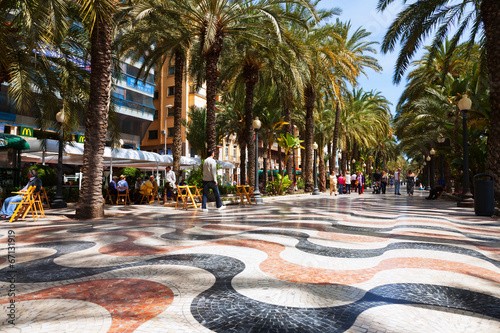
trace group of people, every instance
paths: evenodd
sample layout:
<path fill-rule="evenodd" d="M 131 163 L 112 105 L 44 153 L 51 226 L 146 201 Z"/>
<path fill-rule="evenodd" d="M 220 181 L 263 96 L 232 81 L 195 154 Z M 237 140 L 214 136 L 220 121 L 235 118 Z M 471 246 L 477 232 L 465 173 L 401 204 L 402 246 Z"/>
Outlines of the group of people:
<path fill-rule="evenodd" d="M 338 194 L 351 194 L 351 192 L 356 192 L 360 195 L 362 195 L 364 191 L 365 182 L 365 178 L 362 172 L 358 171 L 351 175 L 348 170 L 344 176 L 342 173 L 337 176 L 334 174 L 330 174 L 330 195 L 335 194 L 335 196 Z"/>
<path fill-rule="evenodd" d="M 137 178 L 135 184 L 135 190 L 133 194 L 133 198 L 135 203 L 139 203 L 143 195 L 149 195 L 154 191 L 158 192 L 158 185 L 156 180 L 153 175 L 149 176 L 145 176 L 144 180 L 140 177 Z M 118 193 L 123 193 L 130 189 L 125 175 L 119 176 L 121 177 L 113 176 L 112 180 L 109 184 L 108 189 L 111 196 L 116 198 Z"/>
<path fill-rule="evenodd" d="M 394 177 L 390 178 L 388 174 L 384 171 L 379 172 L 378 168 L 373 175 L 373 185 L 374 193 L 380 193 L 385 194 L 387 190 L 387 185 L 394 185 L 394 195 L 401 195 L 400 188 L 403 181 L 406 180 L 406 188 L 408 196 L 413 196 L 414 194 L 416 177 L 419 176 L 409 169 L 404 180 L 401 172 L 401 168 L 398 168 L 394 173 Z M 351 191 L 363 194 L 366 180 L 362 172 L 358 171 L 351 175 L 348 170 L 345 175 L 339 174 L 338 176 L 334 174 L 330 175 L 330 195 L 335 194 L 351 194 Z M 440 176 L 437 184 L 430 192 L 429 196 L 425 199 L 436 199 L 443 190 L 445 186 L 445 180 Z"/>
<path fill-rule="evenodd" d="M 208 156 L 205 160 L 203 166 L 203 185 L 202 208 L 203 212 L 208 212 L 207 205 L 207 195 L 210 189 L 213 192 L 216 200 L 217 209 L 223 209 L 227 208 L 221 202 L 216 173 L 217 165 L 214 156 L 214 152 L 209 152 Z M 144 181 L 140 177 L 136 179 L 135 187 L 134 200 L 138 204 L 141 200 L 142 196 L 158 191 L 158 185 L 156 180 L 153 175 L 144 177 Z M 173 201 L 176 201 L 177 195 L 176 177 L 175 173 L 169 165 L 166 168 L 165 191 L 163 197 L 163 204 L 171 197 Z M 124 192 L 128 190 L 129 186 L 124 174 L 119 177 L 114 176 L 108 187 L 111 196 L 114 197 L 120 192 Z M 179 185 L 186 185 L 184 178 Z"/>

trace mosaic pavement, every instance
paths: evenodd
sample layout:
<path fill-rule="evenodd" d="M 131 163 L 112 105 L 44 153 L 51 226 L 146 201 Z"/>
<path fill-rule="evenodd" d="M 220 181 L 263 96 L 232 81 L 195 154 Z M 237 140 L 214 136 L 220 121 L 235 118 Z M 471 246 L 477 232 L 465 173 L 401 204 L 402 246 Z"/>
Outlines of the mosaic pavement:
<path fill-rule="evenodd" d="M 83 222 L 56 216 L 36 222 L 0 223 L 0 332 L 338 332 L 500 332 L 500 223 L 499 219 L 475 217 L 471 209 L 456 208 L 454 201 L 425 201 L 423 192 L 413 197 L 366 194 L 362 196 L 305 196 L 266 201 L 264 205 L 248 207 L 230 206 L 224 211 L 184 211 L 156 206 L 113 207 L 115 214 L 105 220 Z"/>

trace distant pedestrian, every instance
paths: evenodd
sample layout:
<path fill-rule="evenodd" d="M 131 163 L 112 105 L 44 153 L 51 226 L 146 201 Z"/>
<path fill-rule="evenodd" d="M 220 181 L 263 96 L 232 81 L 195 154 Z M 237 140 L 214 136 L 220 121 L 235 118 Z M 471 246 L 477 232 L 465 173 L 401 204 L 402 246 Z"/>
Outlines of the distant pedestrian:
<path fill-rule="evenodd" d="M 214 152 L 209 150 L 208 155 L 203 164 L 203 185 L 202 208 L 202 212 L 208 212 L 207 205 L 207 197 L 209 189 L 213 189 L 212 190 L 215 196 L 217 208 L 220 209 L 224 209 L 227 207 L 222 204 L 217 184 L 216 166 L 216 162 L 214 159 Z"/>
<path fill-rule="evenodd" d="M 394 173 L 394 181 L 395 191 L 395 195 L 401 195 L 400 192 L 400 186 L 401 168 L 397 168 L 399 169 Z"/>
<path fill-rule="evenodd" d="M 363 194 L 364 190 L 365 179 L 364 176 L 361 171 L 358 171 L 357 179 L 356 180 L 358 184 L 358 194 L 361 195 Z"/>
<path fill-rule="evenodd" d="M 351 194 L 351 176 L 349 171 L 347 171 L 346 174 L 345 178 L 346 194 Z"/>
<path fill-rule="evenodd" d="M 388 181 L 388 176 L 386 172 L 384 171 L 382 171 L 381 184 L 381 188 L 382 194 L 384 194 L 386 193 L 386 189 Z"/>
<path fill-rule="evenodd" d="M 357 176 L 355 172 L 354 172 L 351 177 L 351 182 L 353 191 L 356 192 L 357 192 L 358 183 L 357 182 Z"/>
<path fill-rule="evenodd" d="M 334 173 L 330 175 L 330 194 L 331 196 L 333 192 L 337 197 L 337 185 L 338 181 L 337 177 Z"/>
<path fill-rule="evenodd" d="M 406 176 L 407 180 L 407 192 L 409 196 L 413 196 L 414 192 L 415 178 L 415 174 L 411 171 L 413 170 L 408 170 L 408 172 Z"/>
<path fill-rule="evenodd" d="M 343 194 L 344 192 L 344 188 L 346 179 L 344 178 L 342 174 L 340 174 L 338 178 L 339 188 L 339 194 Z"/>

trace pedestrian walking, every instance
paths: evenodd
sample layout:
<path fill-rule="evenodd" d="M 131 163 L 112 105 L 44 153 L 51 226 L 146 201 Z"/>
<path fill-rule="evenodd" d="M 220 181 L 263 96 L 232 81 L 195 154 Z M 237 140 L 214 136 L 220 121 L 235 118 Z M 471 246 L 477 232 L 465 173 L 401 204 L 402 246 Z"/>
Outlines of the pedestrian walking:
<path fill-rule="evenodd" d="M 413 196 L 414 192 L 415 178 L 415 174 L 411 171 L 413 170 L 408 170 L 408 172 L 406 176 L 407 180 L 407 193 L 409 196 Z"/>
<path fill-rule="evenodd" d="M 333 172 L 330 176 L 330 194 L 331 196 L 333 192 L 337 197 L 337 185 L 338 181 L 337 177 Z"/>
<path fill-rule="evenodd" d="M 356 178 L 358 185 L 358 194 L 361 195 L 363 194 L 364 190 L 365 179 L 364 176 L 361 171 L 358 171 L 357 180 Z"/>
<path fill-rule="evenodd" d="M 349 171 L 347 171 L 346 174 L 345 178 L 346 194 L 351 194 L 351 176 Z"/>
<path fill-rule="evenodd" d="M 345 181 L 345 176 L 344 178 L 342 174 L 340 174 L 338 178 L 339 188 L 339 194 L 343 194 L 344 193 Z"/>
<path fill-rule="evenodd" d="M 397 168 L 399 169 L 394 173 L 394 181 L 395 195 L 401 195 L 400 192 L 400 178 L 401 168 Z"/>
<path fill-rule="evenodd" d="M 213 189 L 212 190 L 215 196 L 217 208 L 222 210 L 226 208 L 226 206 L 222 204 L 218 188 L 216 170 L 216 162 L 213 157 L 214 157 L 214 152 L 209 150 L 208 155 L 203 164 L 203 185 L 202 208 L 202 212 L 208 212 L 207 205 L 207 197 L 209 189 Z"/>
<path fill-rule="evenodd" d="M 386 172 L 384 171 L 382 171 L 381 184 L 381 188 L 382 194 L 384 194 L 386 193 L 386 189 L 388 181 L 388 176 Z"/>

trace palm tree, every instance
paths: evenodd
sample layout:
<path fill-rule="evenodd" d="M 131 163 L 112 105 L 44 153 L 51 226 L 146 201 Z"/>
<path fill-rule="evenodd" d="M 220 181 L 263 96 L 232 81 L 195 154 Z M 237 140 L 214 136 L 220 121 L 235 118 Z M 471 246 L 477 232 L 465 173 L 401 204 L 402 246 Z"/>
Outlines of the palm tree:
<path fill-rule="evenodd" d="M 218 111 L 217 122 L 217 127 L 222 135 L 228 137 L 234 134 L 236 134 L 240 151 L 240 184 L 246 184 L 246 154 L 244 153 L 246 145 L 245 128 L 244 95 L 240 90 L 234 90 L 236 91 L 229 92 L 222 95 L 222 101 L 217 104 Z"/>
<path fill-rule="evenodd" d="M 190 24 L 186 24 L 179 16 L 171 13 L 169 3 L 155 0 L 141 1 L 131 13 L 131 26 L 126 29 L 126 33 L 119 37 L 117 41 L 122 53 L 137 62 L 142 60 L 142 65 L 138 73 L 137 80 L 141 75 L 146 79 L 149 72 L 153 67 L 158 74 L 166 63 L 169 67 L 173 62 L 175 67 L 174 92 L 174 107 L 173 160 L 173 169 L 178 180 L 181 174 L 180 163 L 182 152 L 182 107 L 183 83 L 186 78 L 186 62 L 192 42 L 193 34 Z"/>
<path fill-rule="evenodd" d="M 83 161 L 83 171 L 82 186 L 76 212 L 79 218 L 95 218 L 104 216 L 104 202 L 102 194 L 103 155 L 108 129 L 108 119 L 110 99 L 112 54 L 111 48 L 113 40 L 114 22 L 113 14 L 117 13 L 120 2 L 113 0 L 99 0 L 95 1 L 83 0 L 77 0 L 76 3 L 80 6 L 85 27 L 90 33 L 90 62 L 91 66 L 90 81 L 90 93 L 85 125 L 85 137 Z"/>
<path fill-rule="evenodd" d="M 451 41 L 450 54 L 459 43 L 461 37 L 467 32 L 471 32 L 468 41 L 468 49 L 472 50 L 475 41 L 479 39 L 484 45 L 483 49 L 485 54 L 481 59 L 486 59 L 490 86 L 490 102 L 492 110 L 490 120 L 490 131 L 488 141 L 488 167 L 493 175 L 500 178 L 500 162 L 497 157 L 500 152 L 500 93 L 500 65 L 498 61 L 500 46 L 500 19 L 500 3 L 496 0 L 468 1 L 470 0 L 453 1 L 431 0 L 433 1 L 419 0 L 405 7 L 387 31 L 382 47 L 382 52 L 389 52 L 393 51 L 398 40 L 403 44 L 396 65 L 394 81 L 399 83 L 410 61 L 426 36 L 432 33 L 433 29 L 439 25 L 430 48 L 434 54 L 448 34 L 450 28 L 454 22 L 458 22 L 458 28 Z M 378 7 L 382 11 L 395 0 L 379 0 Z M 500 200 L 500 183 L 496 182 L 495 187 L 495 197 Z"/>
<path fill-rule="evenodd" d="M 262 22 L 267 22 L 274 27 L 275 34 L 279 35 L 281 28 L 279 17 L 282 13 L 279 5 L 280 1 L 274 0 L 267 0 L 256 2 L 250 0 L 242 1 L 214 0 L 171 0 L 169 4 L 171 12 L 179 16 L 185 22 L 189 22 L 196 41 L 193 48 L 194 60 L 203 58 L 203 62 L 193 61 L 192 68 L 198 75 L 197 85 L 201 86 L 202 82 L 206 82 L 207 96 L 207 141 L 209 150 L 216 151 L 215 113 L 217 86 L 219 77 L 218 62 L 224 49 L 224 41 L 229 38 L 241 37 L 250 40 L 259 35 L 262 31 L 267 32 L 267 27 Z M 306 1 L 301 1 L 306 5 Z"/>

